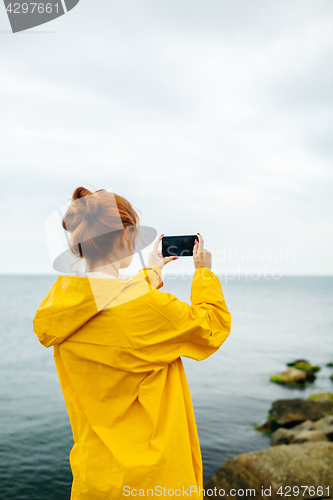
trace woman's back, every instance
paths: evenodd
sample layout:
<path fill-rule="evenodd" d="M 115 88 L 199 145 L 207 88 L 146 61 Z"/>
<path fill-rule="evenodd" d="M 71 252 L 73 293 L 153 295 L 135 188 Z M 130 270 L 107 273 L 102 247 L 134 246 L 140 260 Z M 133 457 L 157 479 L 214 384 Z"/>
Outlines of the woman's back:
<path fill-rule="evenodd" d="M 35 330 L 41 342 L 48 347 L 53 345 L 55 360 L 73 431 L 74 443 L 70 458 L 73 475 L 72 499 L 88 500 L 115 499 L 135 494 L 134 490 L 157 495 L 161 488 L 171 489 L 184 496 L 191 491 L 191 498 L 202 498 L 198 491 L 202 484 L 202 461 L 190 393 L 180 356 L 187 356 L 198 360 L 206 358 L 218 349 L 230 332 L 230 315 L 225 304 L 219 279 L 209 270 L 202 267 L 195 272 L 191 295 L 192 305 L 179 301 L 175 296 L 158 291 L 162 284 L 160 269 L 155 266 L 150 269 L 140 271 L 132 280 L 125 282 L 119 280 L 69 276 L 60 276 L 38 309 L 34 322 Z"/>

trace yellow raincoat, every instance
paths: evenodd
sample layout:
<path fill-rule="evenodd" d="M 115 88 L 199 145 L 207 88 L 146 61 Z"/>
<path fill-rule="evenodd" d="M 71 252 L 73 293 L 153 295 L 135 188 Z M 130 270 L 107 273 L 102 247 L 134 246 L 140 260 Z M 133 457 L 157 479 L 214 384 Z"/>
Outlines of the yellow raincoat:
<path fill-rule="evenodd" d="M 219 280 L 211 270 L 201 267 L 194 272 L 191 291 L 191 305 L 180 301 L 173 295 L 158 290 L 163 285 L 160 268 L 154 267 L 141 270 L 132 280 L 105 279 L 74 276 L 59 276 L 38 309 L 34 321 L 34 329 L 40 341 L 45 347 L 54 346 L 54 357 L 73 432 L 74 444 L 70 454 L 70 461 L 73 477 L 71 500 L 112 500 L 137 497 L 156 497 L 167 498 L 171 496 L 196 500 L 202 499 L 202 459 L 190 393 L 180 355 L 202 361 L 215 352 L 230 334 L 231 320 Z"/>

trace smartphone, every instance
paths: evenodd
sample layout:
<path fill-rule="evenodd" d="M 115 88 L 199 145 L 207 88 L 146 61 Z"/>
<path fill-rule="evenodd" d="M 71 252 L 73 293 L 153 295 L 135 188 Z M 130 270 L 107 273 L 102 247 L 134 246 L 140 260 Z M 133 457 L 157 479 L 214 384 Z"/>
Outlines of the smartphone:
<path fill-rule="evenodd" d="M 189 256 L 193 256 L 193 248 L 196 240 L 198 241 L 198 235 L 180 235 L 178 236 L 164 236 L 162 239 L 162 257 L 176 256 L 181 257 Z"/>

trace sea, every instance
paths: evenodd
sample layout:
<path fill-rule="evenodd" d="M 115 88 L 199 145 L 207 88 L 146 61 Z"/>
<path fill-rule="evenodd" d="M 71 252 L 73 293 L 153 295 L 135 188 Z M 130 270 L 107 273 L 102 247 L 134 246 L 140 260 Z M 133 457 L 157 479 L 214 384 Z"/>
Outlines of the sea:
<path fill-rule="evenodd" d="M 232 316 L 231 334 L 217 352 L 207 359 L 199 362 L 182 357 L 191 392 L 203 459 L 204 481 L 208 480 L 225 461 L 238 454 L 268 448 L 270 438 L 254 429 L 255 424 L 265 421 L 272 402 L 278 399 L 301 397 L 306 398 L 313 393 L 333 390 L 333 383 L 329 377 L 333 370 L 325 365 L 333 360 L 333 277 L 291 277 L 251 279 L 245 276 L 227 280 L 219 276 L 228 308 Z M 69 453 L 73 444 L 71 429 L 53 358 L 53 350 L 44 348 L 39 342 L 33 330 L 32 321 L 38 306 L 55 280 L 56 276 L 7 276 L 0 277 L 0 500 L 69 500 L 72 479 L 69 461 Z M 283 387 L 270 381 L 270 376 L 286 369 L 286 363 L 299 358 L 308 359 L 311 363 L 322 367 L 314 383 L 304 389 Z M 182 277 L 175 279 L 165 277 L 162 290 L 173 294 L 183 301 L 190 301 L 191 278 Z"/>

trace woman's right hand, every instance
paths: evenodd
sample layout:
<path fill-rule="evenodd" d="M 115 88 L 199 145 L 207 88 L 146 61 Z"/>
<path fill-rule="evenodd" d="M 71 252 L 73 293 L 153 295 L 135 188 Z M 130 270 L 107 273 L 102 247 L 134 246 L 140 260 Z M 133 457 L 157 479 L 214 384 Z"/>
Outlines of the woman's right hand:
<path fill-rule="evenodd" d="M 162 255 L 162 251 L 158 250 L 158 246 L 162 239 L 164 235 L 163 233 L 155 242 L 152 250 L 149 254 L 147 263 L 148 267 L 156 266 L 160 268 L 162 271 L 163 266 L 172 260 L 176 260 L 180 257 L 172 257 L 174 256 L 167 257 L 163 257 Z"/>
<path fill-rule="evenodd" d="M 193 260 L 195 269 L 199 268 L 200 267 L 205 267 L 211 270 L 212 264 L 212 257 L 211 252 L 205 249 L 204 248 L 204 241 L 202 236 L 198 233 L 197 233 L 199 242 L 196 240 L 193 250 Z"/>

